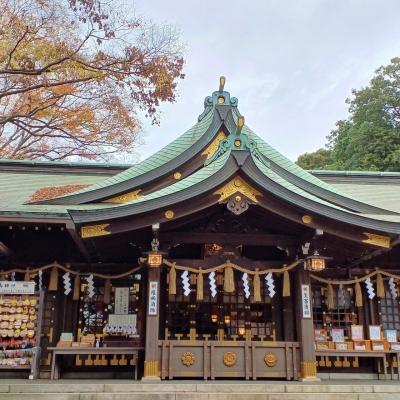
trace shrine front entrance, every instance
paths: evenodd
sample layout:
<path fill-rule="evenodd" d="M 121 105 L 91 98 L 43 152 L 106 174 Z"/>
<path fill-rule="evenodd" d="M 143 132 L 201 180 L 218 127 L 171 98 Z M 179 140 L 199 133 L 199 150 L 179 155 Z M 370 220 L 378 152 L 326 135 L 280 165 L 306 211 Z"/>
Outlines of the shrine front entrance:
<path fill-rule="evenodd" d="M 215 267 L 200 269 L 205 273 L 198 273 L 195 267 L 186 269 L 176 263 L 165 260 L 166 268 L 162 268 L 160 299 L 160 332 L 158 343 L 159 372 L 161 379 L 186 378 L 200 378 L 204 379 L 231 378 L 253 379 L 264 378 L 299 379 L 301 370 L 301 349 L 296 330 L 295 293 L 290 292 L 290 280 L 282 274 L 269 274 L 261 276 L 246 272 L 245 259 L 236 259 L 235 263 L 228 261 Z M 296 262 L 288 267 L 294 270 L 299 266 Z M 261 269 L 257 268 L 252 270 L 258 274 Z M 193 259 L 192 266 L 197 263 Z"/>

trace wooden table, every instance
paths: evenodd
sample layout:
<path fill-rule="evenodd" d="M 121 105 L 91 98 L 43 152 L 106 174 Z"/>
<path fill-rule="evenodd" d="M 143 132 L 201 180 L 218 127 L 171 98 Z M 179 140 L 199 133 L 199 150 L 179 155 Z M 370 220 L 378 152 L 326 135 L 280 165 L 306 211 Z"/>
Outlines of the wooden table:
<path fill-rule="evenodd" d="M 363 351 L 345 350 L 318 350 L 315 352 L 316 356 L 325 357 L 329 356 L 332 357 L 351 357 L 356 358 L 354 357 L 367 358 L 376 358 L 382 360 L 383 370 L 386 381 L 387 377 L 387 371 L 386 360 L 387 354 L 394 353 L 396 352 L 392 351 L 373 351 L 367 350 Z M 378 377 L 380 372 L 379 363 L 378 365 Z M 399 376 L 400 379 L 400 373 Z"/>
<path fill-rule="evenodd" d="M 400 351 L 398 350 L 388 350 L 387 352 L 389 356 L 389 362 L 391 375 L 391 379 L 393 379 L 394 372 L 393 365 L 393 360 L 391 356 L 394 355 L 395 355 L 397 363 L 397 379 L 400 380 Z"/>
<path fill-rule="evenodd" d="M 63 356 L 68 355 L 72 356 L 83 355 L 129 355 L 136 356 L 137 360 L 140 351 L 145 349 L 142 347 L 102 347 L 98 348 L 94 347 L 48 347 L 47 349 L 53 353 L 52 357 L 51 372 L 51 380 L 60 378 L 60 373 L 59 356 Z M 137 365 L 135 365 L 134 378 L 137 379 Z"/>

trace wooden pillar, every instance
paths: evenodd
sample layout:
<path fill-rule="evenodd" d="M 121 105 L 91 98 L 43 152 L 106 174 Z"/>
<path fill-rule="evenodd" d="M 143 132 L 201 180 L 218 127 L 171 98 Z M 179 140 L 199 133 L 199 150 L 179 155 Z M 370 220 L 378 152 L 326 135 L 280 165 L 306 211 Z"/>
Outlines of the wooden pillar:
<path fill-rule="evenodd" d="M 192 287 L 196 287 L 196 291 L 191 291 L 190 295 L 189 324 L 189 338 L 191 341 L 195 341 L 197 337 L 196 326 L 196 317 L 197 305 L 196 294 L 197 290 L 196 279 L 197 278 L 195 274 L 191 272 L 190 277 L 190 282 L 192 286 Z"/>
<path fill-rule="evenodd" d="M 314 344 L 314 331 L 312 307 L 312 301 L 310 275 L 309 272 L 303 269 L 299 269 L 296 273 L 295 278 L 296 298 L 296 316 L 298 339 L 300 343 L 301 359 L 300 365 L 302 380 L 307 381 L 314 381 L 318 380 L 316 373 L 316 360 Z"/>
<path fill-rule="evenodd" d="M 146 325 L 145 348 L 144 373 L 143 380 L 160 380 L 159 365 L 159 354 L 158 349 L 160 310 L 159 311 L 160 300 L 160 267 L 148 267 L 148 284 L 146 308 Z"/>
<path fill-rule="evenodd" d="M 282 307 L 283 321 L 283 325 L 284 341 L 292 342 L 295 340 L 294 337 L 294 319 L 293 306 L 292 297 L 282 297 L 283 309 Z"/>

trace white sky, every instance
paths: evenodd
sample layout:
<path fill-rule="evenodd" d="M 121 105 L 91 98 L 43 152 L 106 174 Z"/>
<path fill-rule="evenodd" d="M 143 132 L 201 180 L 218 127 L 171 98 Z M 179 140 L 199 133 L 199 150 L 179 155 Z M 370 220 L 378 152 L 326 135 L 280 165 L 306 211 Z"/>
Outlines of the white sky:
<path fill-rule="evenodd" d="M 186 79 L 180 83 L 177 103 L 162 106 L 161 126 L 154 126 L 144 120 L 144 145 L 137 149 L 141 160 L 167 144 L 194 124 L 202 111 L 204 98 L 218 88 L 219 75 L 225 75 L 227 79 L 225 89 L 239 99 L 239 109 L 245 117 L 247 125 L 278 150 L 293 160 L 301 153 L 323 147 L 327 136 L 337 120 L 347 116 L 345 100 L 351 93 L 351 88 L 359 88 L 367 84 L 376 68 L 400 54 L 400 0 L 394 0 L 257 0 L 249 1 L 221 0 L 216 1 L 172 0 L 125 0 L 139 15 L 143 15 L 158 23 L 174 24 L 182 30 L 182 39 L 187 46 L 185 71 Z"/>

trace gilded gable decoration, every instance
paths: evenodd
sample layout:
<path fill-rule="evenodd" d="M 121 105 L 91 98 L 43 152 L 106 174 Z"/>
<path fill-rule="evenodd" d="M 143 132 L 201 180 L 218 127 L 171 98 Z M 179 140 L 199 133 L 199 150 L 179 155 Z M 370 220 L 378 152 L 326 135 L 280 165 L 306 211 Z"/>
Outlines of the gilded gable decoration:
<path fill-rule="evenodd" d="M 119 204 L 128 203 L 136 200 L 140 198 L 141 197 L 140 193 L 142 189 L 138 189 L 118 196 L 113 197 L 103 201 L 103 203 L 114 203 Z"/>
<path fill-rule="evenodd" d="M 257 196 L 262 196 L 262 194 L 257 190 L 250 185 L 243 179 L 241 177 L 237 176 L 215 192 L 216 195 L 220 195 L 218 202 L 222 203 L 229 199 L 233 195 L 237 193 L 241 193 L 253 202 L 258 203 Z"/>
<path fill-rule="evenodd" d="M 81 229 L 81 236 L 82 238 L 86 238 L 102 236 L 111 234 L 112 233 L 106 229 L 111 225 L 107 223 L 105 224 L 92 225 L 82 226 Z"/>
<path fill-rule="evenodd" d="M 363 233 L 367 238 L 361 241 L 365 243 L 385 248 L 390 248 L 391 246 L 390 237 L 388 236 L 380 235 L 367 232 L 363 232 Z"/>
<path fill-rule="evenodd" d="M 212 157 L 217 150 L 221 141 L 227 138 L 224 132 L 220 131 L 215 138 L 207 148 L 203 151 L 202 155 L 206 155 L 206 158 L 209 159 Z"/>

